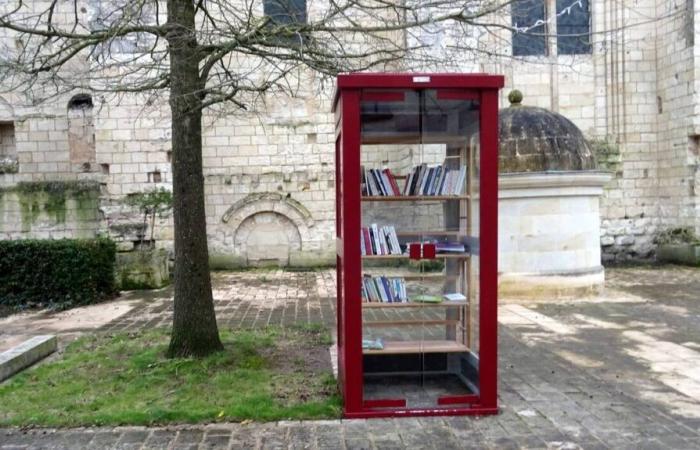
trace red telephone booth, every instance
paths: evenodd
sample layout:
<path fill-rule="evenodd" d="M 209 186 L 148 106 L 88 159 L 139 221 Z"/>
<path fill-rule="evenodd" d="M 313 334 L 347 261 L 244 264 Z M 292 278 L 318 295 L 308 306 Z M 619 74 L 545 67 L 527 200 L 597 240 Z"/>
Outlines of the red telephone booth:
<path fill-rule="evenodd" d="M 334 108 L 336 119 L 337 308 L 338 320 L 339 374 L 346 418 L 422 415 L 497 414 L 497 325 L 498 91 L 503 85 L 503 76 L 476 74 L 351 74 L 338 76 Z"/>

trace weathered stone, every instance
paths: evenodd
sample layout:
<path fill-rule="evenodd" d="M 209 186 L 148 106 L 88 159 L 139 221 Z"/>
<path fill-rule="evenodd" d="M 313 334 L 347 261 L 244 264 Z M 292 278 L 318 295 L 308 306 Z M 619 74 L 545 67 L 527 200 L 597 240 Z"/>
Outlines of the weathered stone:
<path fill-rule="evenodd" d="M 143 249 L 129 252 L 117 252 L 116 274 L 117 282 L 121 290 L 141 289 L 153 289 L 160 288 L 169 284 L 168 252 L 163 249 Z"/>
<path fill-rule="evenodd" d="M 611 236 L 603 236 L 600 241 L 601 245 L 605 247 L 606 246 L 610 246 L 614 244 L 615 242 L 615 238 Z"/>
<path fill-rule="evenodd" d="M 589 145 L 578 127 L 562 115 L 540 108 L 520 105 L 519 102 L 500 110 L 499 123 L 499 172 L 510 173 L 579 170 L 594 170 L 598 167 Z"/>
<path fill-rule="evenodd" d="M 615 238 L 615 241 L 616 245 L 624 246 L 628 246 L 634 244 L 636 239 L 632 236 L 624 235 L 623 236 L 619 236 Z"/>
<path fill-rule="evenodd" d="M 664 244 L 658 246 L 656 252 L 656 257 L 659 262 L 685 264 L 687 265 L 700 266 L 700 245 L 696 244 Z"/>
<path fill-rule="evenodd" d="M 0 381 L 2 381 L 43 358 L 57 350 L 57 340 L 55 336 L 51 335 L 43 335 L 41 336 L 36 336 L 0 354 Z"/>

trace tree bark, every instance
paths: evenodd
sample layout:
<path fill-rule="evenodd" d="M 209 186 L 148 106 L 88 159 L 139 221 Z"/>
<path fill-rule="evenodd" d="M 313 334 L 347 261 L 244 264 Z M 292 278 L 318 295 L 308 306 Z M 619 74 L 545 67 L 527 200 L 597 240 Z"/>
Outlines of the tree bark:
<path fill-rule="evenodd" d="M 174 309 L 173 328 L 167 356 L 174 357 L 203 356 L 223 349 L 219 336 L 214 309 L 209 268 L 204 199 L 204 181 L 202 167 L 202 92 L 203 84 L 199 74 L 199 56 L 195 30 L 195 13 L 193 0 L 168 0 L 168 19 L 169 29 L 167 37 L 170 53 L 170 104 L 172 119 L 172 158 L 175 267 L 174 272 Z"/>

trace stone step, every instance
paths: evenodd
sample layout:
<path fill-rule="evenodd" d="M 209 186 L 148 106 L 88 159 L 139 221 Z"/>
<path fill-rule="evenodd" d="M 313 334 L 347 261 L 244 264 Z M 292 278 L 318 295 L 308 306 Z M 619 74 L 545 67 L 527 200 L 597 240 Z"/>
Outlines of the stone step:
<path fill-rule="evenodd" d="M 55 335 L 40 335 L 27 340 L 20 344 L 4 352 L 0 353 L 0 381 L 4 380 L 56 351 L 57 347 L 57 340 Z"/>

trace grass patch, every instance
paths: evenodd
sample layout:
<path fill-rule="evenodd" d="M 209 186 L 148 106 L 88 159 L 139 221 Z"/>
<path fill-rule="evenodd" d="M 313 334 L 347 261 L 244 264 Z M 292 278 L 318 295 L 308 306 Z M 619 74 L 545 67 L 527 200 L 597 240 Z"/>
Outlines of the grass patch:
<path fill-rule="evenodd" d="M 60 360 L 44 364 L 27 371 L 0 385 L 0 426 L 28 426 L 149 425 L 171 423 L 193 423 L 223 421 L 338 418 L 341 404 L 331 370 L 324 332 L 318 329 L 281 329 L 271 328 L 258 331 L 221 332 L 226 350 L 202 359 L 168 359 L 164 356 L 169 336 L 164 329 L 137 334 L 83 337 L 69 346 Z"/>

